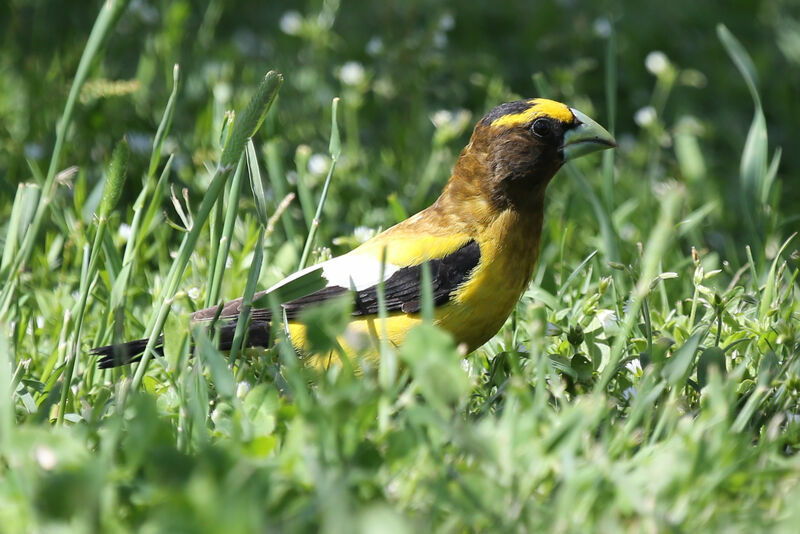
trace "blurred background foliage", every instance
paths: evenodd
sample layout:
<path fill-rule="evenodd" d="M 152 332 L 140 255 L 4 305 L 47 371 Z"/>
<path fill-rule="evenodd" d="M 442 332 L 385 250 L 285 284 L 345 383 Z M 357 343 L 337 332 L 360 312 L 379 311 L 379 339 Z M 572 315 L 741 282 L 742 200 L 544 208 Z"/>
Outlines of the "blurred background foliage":
<path fill-rule="evenodd" d="M 800 175 L 800 152 L 790 149 L 800 136 L 800 7 L 790 0 L 740 1 L 726 3 L 724 9 L 687 0 L 668 2 L 574 1 L 449 3 L 436 1 L 338 2 L 137 1 L 133 1 L 110 40 L 102 62 L 82 94 L 82 104 L 74 122 L 66 163 L 80 166 L 90 187 L 97 183 L 114 141 L 127 134 L 134 152 L 132 177 L 146 165 L 150 143 L 170 90 L 173 64 L 181 64 L 183 80 L 168 151 L 176 153 L 179 179 L 194 191 L 203 187 L 204 167 L 218 151 L 217 133 L 225 111 L 246 103 L 255 82 L 271 67 L 284 73 L 287 81 L 265 131 L 277 134 L 274 148 L 291 181 L 307 171 L 312 185 L 324 176 L 331 97 L 342 96 L 346 149 L 335 186 L 348 203 L 332 203 L 325 209 L 331 223 L 322 228 L 326 238 L 350 232 L 354 225 L 378 226 L 395 222 L 399 214 L 388 210 L 387 196 L 393 192 L 406 212 L 417 211 L 434 199 L 475 120 L 496 104 L 512 98 L 540 95 L 561 99 L 614 126 L 622 145 L 619 157 L 650 161 L 633 143 L 649 130 L 663 150 L 656 168 L 642 169 L 642 176 L 621 176 L 617 185 L 623 195 L 635 180 L 698 179 L 691 187 L 700 196 L 733 196 L 740 150 L 753 114 L 747 89 L 715 35 L 714 26 L 721 21 L 737 36 L 753 58 L 772 145 L 785 147 L 779 175 Z M 40 0 L 11 0 L 0 6 L 0 93 L 0 192 L 11 196 L 18 182 L 31 179 L 29 164 L 42 167 L 49 157 L 55 125 L 100 1 L 82 2 L 80 9 L 68 3 Z M 699 176 L 684 176 L 673 151 L 673 134 L 682 128 L 698 139 L 703 161 Z M 616 38 L 617 113 L 609 118 L 606 106 L 605 50 L 612 31 Z M 742 214 L 718 208 L 715 227 L 736 229 Z M 798 180 L 783 180 L 781 198 L 785 208 L 800 194 Z M 647 70 L 646 59 L 653 50 L 664 53 Z M 654 88 L 662 73 L 668 78 L 660 95 Z M 305 169 L 294 170 L 297 157 L 309 159 Z M 131 203 L 139 183 L 130 180 L 128 198 Z"/>

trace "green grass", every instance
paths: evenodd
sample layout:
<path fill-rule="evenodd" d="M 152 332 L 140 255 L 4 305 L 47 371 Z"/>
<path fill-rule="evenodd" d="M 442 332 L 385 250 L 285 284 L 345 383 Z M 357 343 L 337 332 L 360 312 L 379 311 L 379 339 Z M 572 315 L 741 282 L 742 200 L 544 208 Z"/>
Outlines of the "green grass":
<path fill-rule="evenodd" d="M 258 46 L 237 25 L 242 16 L 216 1 L 198 15 L 184 1 L 154 6 L 163 24 L 154 29 L 142 4 L 107 3 L 91 28 L 42 65 L 44 55 L 7 42 L 0 64 L 11 65 L 0 104 L 6 127 L 0 135 L 0 324 L 7 333 L 0 341 L 0 532 L 484 531 L 489 532 L 794 532 L 800 515 L 800 304 L 796 191 L 797 154 L 777 148 L 772 135 L 792 140 L 794 94 L 778 81 L 758 86 L 773 61 L 762 44 L 742 43 L 708 11 L 701 41 L 708 55 L 699 73 L 678 46 L 673 60 L 649 54 L 653 41 L 639 32 L 659 25 L 625 10 L 618 19 L 589 6 L 570 28 L 554 4 L 537 7 L 543 50 L 559 42 L 564 57 L 523 81 L 492 67 L 491 56 L 529 70 L 499 42 L 472 31 L 481 7 L 452 12 L 423 2 L 424 17 L 393 4 L 393 21 L 415 28 L 361 63 L 347 65 L 353 41 L 369 42 L 368 17 L 328 3 L 289 16 L 280 5 Z M 379 364 L 351 360 L 327 373 L 307 368 L 282 338 L 273 350 L 219 353 L 208 333 L 187 323 L 190 311 L 261 290 L 299 267 L 351 249 L 370 232 L 394 223 L 433 200 L 478 115 L 519 92 L 564 99 L 616 130 L 621 148 L 568 166 L 550 186 L 540 262 L 533 283 L 499 334 L 466 358 L 447 335 L 426 323 L 398 349 L 384 346 Z M 122 369 L 99 371 L 87 349 L 117 340 L 144 337 L 154 341 L 163 330 L 166 354 Z M 335 303 L 306 316 L 313 345 L 325 352 L 346 324 L 348 308 Z M 796 27 L 780 21 L 780 3 L 766 3 L 762 19 L 775 22 L 777 45 L 791 62 Z M 56 98 L 33 100 L 68 64 L 73 69 Z M 284 53 L 255 59 L 240 50 L 283 49 Z M 141 88 L 130 93 L 114 79 L 133 79 Z M 750 20 L 745 9 L 731 9 L 729 21 Z M 475 55 L 470 38 L 491 52 Z M 597 36 L 584 31 L 594 14 Z M 200 51 L 183 49 L 188 35 Z M 31 14 L 15 4 L 18 20 Z M 26 131 L 17 117 L 33 117 Z M 276 295 L 257 305 L 276 306 Z"/>

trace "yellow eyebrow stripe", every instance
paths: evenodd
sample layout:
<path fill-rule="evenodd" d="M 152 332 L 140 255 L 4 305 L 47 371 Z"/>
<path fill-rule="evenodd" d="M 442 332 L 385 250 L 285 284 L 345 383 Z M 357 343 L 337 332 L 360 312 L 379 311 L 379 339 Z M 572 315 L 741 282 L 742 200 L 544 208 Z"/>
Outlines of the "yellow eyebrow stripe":
<path fill-rule="evenodd" d="M 565 123 L 571 123 L 574 119 L 573 115 L 568 106 L 556 101 L 541 98 L 537 98 L 529 101 L 531 105 L 528 109 L 520 113 L 505 115 L 495 120 L 490 124 L 494 127 L 501 126 L 511 127 L 521 125 L 528 124 L 538 117 L 545 116 L 558 120 Z"/>

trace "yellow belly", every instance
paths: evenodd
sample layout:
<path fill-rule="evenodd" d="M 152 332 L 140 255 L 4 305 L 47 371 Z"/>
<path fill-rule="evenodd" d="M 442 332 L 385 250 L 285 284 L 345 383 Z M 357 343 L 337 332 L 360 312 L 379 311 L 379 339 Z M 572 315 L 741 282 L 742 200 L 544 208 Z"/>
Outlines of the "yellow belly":
<path fill-rule="evenodd" d="M 481 243 L 481 261 L 468 281 L 455 292 L 451 303 L 441 309 L 439 320 L 441 326 L 450 331 L 460 343 L 466 343 L 471 352 L 494 336 L 510 315 L 529 282 L 538 257 L 539 249 L 539 225 L 534 225 L 534 229 L 521 228 L 522 231 L 508 232 L 509 228 L 521 229 L 498 217 L 497 227 L 488 229 Z"/>
<path fill-rule="evenodd" d="M 481 280 L 469 290 L 459 292 L 459 298 L 434 310 L 434 324 L 451 333 L 457 344 L 465 344 L 468 351 L 475 350 L 492 337 L 501 327 L 513 309 L 524 287 L 523 282 L 509 284 L 509 277 L 504 278 L 504 283 L 495 283 L 493 276 L 486 272 L 488 280 Z M 344 334 L 336 340 L 350 358 L 362 357 L 376 362 L 380 353 L 380 339 L 384 337 L 394 347 L 400 346 L 411 328 L 423 322 L 420 314 L 391 313 L 383 323 L 375 316 L 356 319 L 350 322 Z M 320 355 L 310 354 L 306 333 L 306 326 L 300 323 L 289 323 L 289 334 L 293 345 L 301 354 L 308 354 L 307 361 L 311 366 L 327 367 L 333 362 L 338 362 L 338 358 L 331 354 Z M 470 288 L 468 283 L 463 289 Z M 503 267 L 495 264 L 494 268 Z"/>
<path fill-rule="evenodd" d="M 417 314 L 394 313 L 388 316 L 382 325 L 380 318 L 374 317 L 358 318 L 349 323 L 345 332 L 337 341 L 349 358 L 361 357 L 377 362 L 380 354 L 380 341 L 385 331 L 387 342 L 396 347 L 402 344 L 408 331 L 414 326 L 422 322 L 422 318 Z M 289 326 L 289 333 L 292 344 L 299 353 L 307 355 L 305 360 L 310 365 L 317 367 L 327 367 L 333 362 L 338 364 L 338 357 L 333 354 L 316 354 L 310 353 L 304 324 L 291 322 Z"/>

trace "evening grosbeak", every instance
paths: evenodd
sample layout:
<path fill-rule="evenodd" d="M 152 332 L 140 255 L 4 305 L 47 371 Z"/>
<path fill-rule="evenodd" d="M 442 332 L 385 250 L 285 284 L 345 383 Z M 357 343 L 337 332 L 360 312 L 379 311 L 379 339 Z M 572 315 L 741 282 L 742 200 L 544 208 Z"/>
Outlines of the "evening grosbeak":
<path fill-rule="evenodd" d="M 390 344 L 400 345 L 411 328 L 422 322 L 422 263 L 429 264 L 435 324 L 452 334 L 453 338 L 471 352 L 491 338 L 502 326 L 531 279 L 538 257 L 546 187 L 561 166 L 572 158 L 616 146 L 615 140 L 605 129 L 584 114 L 556 101 L 538 98 L 504 103 L 494 108 L 477 123 L 467 146 L 463 149 L 439 198 L 429 207 L 372 238 L 350 252 L 295 273 L 274 286 L 255 295 L 254 299 L 279 290 L 311 271 L 322 274 L 324 288 L 281 304 L 288 323 L 281 316 L 275 322 L 270 308 L 252 308 L 246 346 L 268 346 L 274 337 L 269 334 L 274 322 L 285 328 L 294 347 L 301 355 L 307 352 L 306 327 L 298 318 L 308 308 L 348 294 L 353 298 L 352 319 L 340 343 L 345 352 L 378 355 L 376 339 L 385 333 Z M 221 306 L 199 310 L 192 315 L 193 321 L 220 321 L 220 349 L 230 349 L 242 302 L 241 298 Z M 100 367 L 106 368 L 135 361 L 146 346 L 146 339 L 93 349 L 93 353 L 101 356 Z M 387 317 L 382 325 L 378 315 L 378 284 L 382 279 Z M 307 354 L 314 364 L 328 360 L 328 355 Z M 359 337 L 373 342 L 354 343 Z"/>

